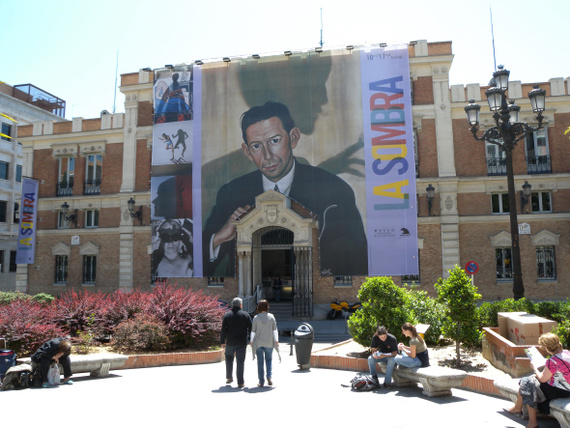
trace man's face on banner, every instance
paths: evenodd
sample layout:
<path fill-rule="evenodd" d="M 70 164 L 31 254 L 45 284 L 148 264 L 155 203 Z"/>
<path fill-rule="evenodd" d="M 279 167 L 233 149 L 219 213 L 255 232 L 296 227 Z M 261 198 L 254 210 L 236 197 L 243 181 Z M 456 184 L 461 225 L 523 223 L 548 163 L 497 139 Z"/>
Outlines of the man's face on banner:
<path fill-rule="evenodd" d="M 284 129 L 280 119 L 276 117 L 272 117 L 268 119 L 261 121 L 249 126 L 246 130 L 247 143 L 242 143 L 242 149 L 245 154 L 268 179 L 274 182 L 278 181 L 286 175 L 291 170 L 294 161 L 293 150 L 296 146 L 300 137 L 300 132 L 298 128 L 293 128 L 288 134 Z"/>

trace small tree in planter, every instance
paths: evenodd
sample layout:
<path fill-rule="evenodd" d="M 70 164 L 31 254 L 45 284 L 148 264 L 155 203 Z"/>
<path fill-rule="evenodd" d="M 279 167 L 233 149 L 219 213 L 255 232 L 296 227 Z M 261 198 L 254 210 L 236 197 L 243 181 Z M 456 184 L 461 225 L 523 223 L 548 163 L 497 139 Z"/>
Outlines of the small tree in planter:
<path fill-rule="evenodd" d="M 440 278 L 435 287 L 438 294 L 438 300 L 445 305 L 445 317 L 443 323 L 443 334 L 456 341 L 456 365 L 460 366 L 460 348 L 461 342 L 476 343 L 479 337 L 478 314 L 476 305 L 476 301 L 481 299 L 481 295 L 477 293 L 477 289 L 472 283 L 470 279 L 463 269 L 456 265 L 453 270 L 449 271 L 449 277 L 444 280 Z"/>

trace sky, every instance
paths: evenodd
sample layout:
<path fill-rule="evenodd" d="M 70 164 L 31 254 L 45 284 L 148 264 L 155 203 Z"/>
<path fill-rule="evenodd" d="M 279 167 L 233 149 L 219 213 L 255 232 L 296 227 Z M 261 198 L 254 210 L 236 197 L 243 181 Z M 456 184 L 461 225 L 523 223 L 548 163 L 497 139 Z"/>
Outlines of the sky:
<path fill-rule="evenodd" d="M 569 36 L 570 0 L 544 0 L 539 3 L 533 0 L 504 1 L 426 0 L 386 1 L 351 0 L 347 2 L 324 0 L 289 0 L 278 2 L 267 0 L 184 0 L 165 2 L 145 0 L 100 0 L 96 1 L 60 0 L 0 0 L 2 59 L 0 63 L 0 80 L 10 85 L 31 83 L 67 102 L 66 118 L 80 117 L 89 118 L 99 117 L 101 110 L 124 112 L 124 97 L 116 87 L 122 74 L 136 72 L 143 67 L 160 68 L 167 64 L 191 63 L 196 60 L 309 49 L 318 46 L 321 39 L 321 15 L 324 49 L 350 45 L 386 43 L 405 44 L 413 40 L 452 41 L 454 59 L 450 72 L 450 84 L 488 83 L 495 68 L 491 19 L 492 10 L 496 65 L 504 64 L 511 72 L 510 78 L 524 83 L 545 82 L 554 77 L 570 78 L 570 54 L 566 52 Z"/>

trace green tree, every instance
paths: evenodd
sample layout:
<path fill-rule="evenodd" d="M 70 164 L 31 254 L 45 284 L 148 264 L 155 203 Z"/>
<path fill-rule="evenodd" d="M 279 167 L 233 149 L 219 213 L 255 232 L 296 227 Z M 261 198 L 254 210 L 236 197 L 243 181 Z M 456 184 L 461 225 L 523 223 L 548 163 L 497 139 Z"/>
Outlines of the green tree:
<path fill-rule="evenodd" d="M 407 296 L 406 290 L 394 284 L 392 278 L 388 277 L 373 277 L 368 279 L 361 287 L 358 294 L 358 298 L 362 305 L 360 309 L 348 319 L 348 325 L 349 331 L 355 341 L 363 346 L 369 346 L 372 337 L 379 325 L 383 325 L 387 327 L 389 331 L 401 340 L 403 337 L 401 333 L 401 325 L 405 322 L 410 321 L 411 314 L 406 309 Z"/>
<path fill-rule="evenodd" d="M 436 290 L 438 294 L 438 300 L 446 306 L 443 328 L 443 334 L 456 341 L 456 365 L 459 366 L 460 362 L 460 348 L 461 342 L 474 343 L 478 342 L 479 332 L 479 322 L 476 304 L 477 300 L 481 299 L 481 295 L 477 293 L 477 289 L 472 283 L 470 279 L 463 269 L 456 265 L 453 270 L 449 270 L 449 277 L 444 280 L 440 278 L 435 285 Z"/>

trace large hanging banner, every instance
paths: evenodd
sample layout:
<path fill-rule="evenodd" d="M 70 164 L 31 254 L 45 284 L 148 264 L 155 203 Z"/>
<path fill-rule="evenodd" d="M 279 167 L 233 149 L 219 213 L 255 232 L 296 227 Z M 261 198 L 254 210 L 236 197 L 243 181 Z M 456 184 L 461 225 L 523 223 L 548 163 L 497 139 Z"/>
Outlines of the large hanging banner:
<path fill-rule="evenodd" d="M 367 235 L 369 246 L 369 275 L 414 275 L 418 273 L 417 249 L 417 216 L 414 150 L 408 56 L 407 49 L 387 51 L 380 49 L 373 49 L 361 52 L 362 99 L 366 176 Z"/>
<path fill-rule="evenodd" d="M 20 206 L 20 219 L 18 237 L 16 259 L 16 264 L 33 264 L 35 259 L 35 248 L 37 221 L 38 185 L 38 181 L 28 178 L 22 178 L 22 194 Z"/>
<path fill-rule="evenodd" d="M 232 221 L 248 213 L 254 206 L 256 196 L 270 189 L 284 193 L 294 205 L 318 220 L 320 275 L 417 275 L 417 238 L 414 158 L 407 50 L 340 50 L 336 51 L 304 52 L 255 58 L 242 58 L 155 71 L 155 116 L 152 169 L 153 275 L 157 277 L 232 277 L 236 275 L 236 230 Z M 263 276 L 289 276 L 294 262 L 291 254 L 277 248 L 284 242 L 275 242 L 273 250 L 262 253 Z M 394 123 L 382 122 L 380 111 L 388 111 L 386 118 Z"/>

